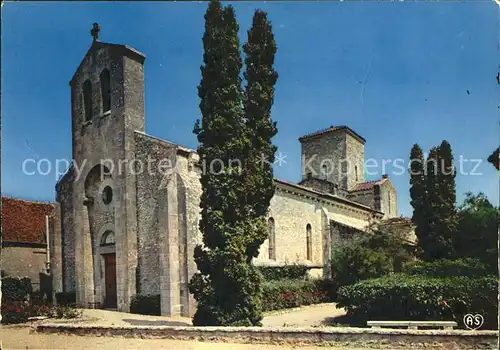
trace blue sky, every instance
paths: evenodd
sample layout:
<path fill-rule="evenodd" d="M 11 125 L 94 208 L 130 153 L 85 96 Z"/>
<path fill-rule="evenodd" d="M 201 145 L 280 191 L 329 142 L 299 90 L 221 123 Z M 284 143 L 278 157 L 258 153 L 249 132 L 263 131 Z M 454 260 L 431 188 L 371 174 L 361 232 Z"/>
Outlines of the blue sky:
<path fill-rule="evenodd" d="M 457 192 L 459 201 L 467 191 L 484 192 L 493 203 L 498 203 L 498 178 L 495 169 L 485 160 L 499 143 L 499 104 L 500 88 L 495 79 L 499 63 L 499 10 L 493 1 L 457 2 L 278 2 L 243 2 L 234 4 L 240 27 L 240 39 L 244 42 L 255 7 L 267 11 L 272 22 L 278 47 L 276 69 L 279 74 L 272 117 L 278 122 L 279 134 L 273 139 L 286 158 L 286 164 L 275 168 L 276 177 L 290 181 L 300 181 L 300 136 L 331 125 L 347 125 L 366 138 L 365 159 L 407 159 L 413 143 L 419 143 L 426 152 L 445 138 L 451 143 L 455 158 L 483 159 L 475 172 L 483 175 L 457 175 Z M 101 41 L 130 45 L 145 54 L 146 132 L 194 149 L 198 144 L 192 131 L 194 122 L 199 116 L 197 86 L 199 82 L 206 3 L 166 3 L 19 2 L 4 4 L 2 13 L 2 171 L 2 194 L 34 200 L 54 201 L 56 177 L 54 169 L 47 175 L 24 175 L 21 165 L 26 158 L 57 160 L 71 158 L 70 89 L 68 83 L 91 42 L 89 31 L 93 22 L 101 23 Z M 398 193 L 400 215 L 410 216 L 408 175 L 390 175 Z M 469 173 L 475 166 L 464 162 L 464 170 Z M 380 178 L 381 170 L 367 179 Z"/>

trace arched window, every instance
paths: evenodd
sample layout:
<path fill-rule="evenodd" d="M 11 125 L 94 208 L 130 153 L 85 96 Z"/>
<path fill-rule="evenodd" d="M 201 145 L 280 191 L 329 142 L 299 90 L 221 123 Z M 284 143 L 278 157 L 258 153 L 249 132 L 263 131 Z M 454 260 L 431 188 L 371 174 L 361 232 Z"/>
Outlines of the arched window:
<path fill-rule="evenodd" d="M 272 260 L 276 260 L 275 239 L 275 223 L 273 218 L 269 218 L 268 223 L 268 228 L 269 248 L 269 259 Z"/>
<path fill-rule="evenodd" d="M 108 245 L 115 244 L 115 237 L 113 231 L 109 230 L 105 232 L 104 233 L 101 239 L 101 245 Z"/>
<path fill-rule="evenodd" d="M 312 229 L 310 224 L 307 224 L 306 229 L 306 239 L 307 259 L 308 261 L 312 261 Z"/>
<path fill-rule="evenodd" d="M 101 88 L 102 102 L 102 111 L 103 113 L 109 111 L 111 108 L 111 100 L 110 79 L 110 74 L 108 69 L 105 69 L 101 72 L 100 77 Z"/>
<path fill-rule="evenodd" d="M 92 86 L 90 80 L 86 80 L 83 85 L 83 93 L 84 105 L 85 121 L 88 121 L 92 119 Z"/>

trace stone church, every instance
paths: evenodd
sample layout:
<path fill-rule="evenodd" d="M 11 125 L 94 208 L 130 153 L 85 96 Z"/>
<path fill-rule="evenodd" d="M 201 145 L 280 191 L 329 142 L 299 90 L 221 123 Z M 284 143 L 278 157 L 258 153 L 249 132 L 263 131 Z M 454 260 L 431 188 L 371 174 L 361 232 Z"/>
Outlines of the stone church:
<path fill-rule="evenodd" d="M 195 302 L 188 292 L 188 282 L 196 270 L 193 254 L 194 247 L 203 241 L 199 230 L 201 185 L 199 179 L 202 170 L 196 151 L 147 134 L 145 130 L 144 99 L 144 71 L 145 55 L 129 46 L 99 42 L 97 35 L 69 83 L 71 91 L 72 145 L 73 164 L 56 185 L 57 214 L 51 227 L 51 268 L 55 292 L 75 292 L 80 307 L 106 307 L 128 312 L 133 295 L 160 295 L 162 316 L 191 316 L 195 309 Z M 351 235 L 361 233 L 374 221 L 397 216 L 397 201 L 395 189 L 386 175 L 376 181 L 364 181 L 364 138 L 347 126 L 333 126 L 298 138 L 302 149 L 303 168 L 302 181 L 297 184 L 276 179 L 277 188 L 271 203 L 268 217 L 269 237 L 263 245 L 255 264 L 276 266 L 297 263 L 309 265 L 313 276 L 328 276 L 332 247 Z M 163 172 L 157 171 L 166 160 L 173 165 L 172 171 Z M 327 169 L 345 158 L 349 161 L 334 169 Z M 148 170 L 137 169 L 149 162 Z"/>

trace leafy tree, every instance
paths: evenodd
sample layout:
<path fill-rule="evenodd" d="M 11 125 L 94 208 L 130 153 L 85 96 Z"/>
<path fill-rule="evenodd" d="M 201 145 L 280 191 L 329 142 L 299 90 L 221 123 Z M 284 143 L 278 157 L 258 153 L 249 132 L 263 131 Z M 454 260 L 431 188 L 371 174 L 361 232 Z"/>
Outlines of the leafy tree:
<path fill-rule="evenodd" d="M 425 172 L 425 164 L 422 150 L 418 144 L 415 144 L 412 148 L 410 154 L 410 195 L 411 199 L 410 203 L 413 208 L 412 222 L 416 225 L 415 232 L 420 247 L 423 249 L 427 247 L 427 236 L 429 229 L 428 221 L 427 217 L 429 213 L 429 203 L 427 198 L 427 194 Z"/>
<path fill-rule="evenodd" d="M 500 151 L 500 147 L 499 147 L 489 156 L 487 160 L 493 165 L 494 165 L 497 170 L 500 170 L 499 163 L 500 157 L 499 153 Z"/>
<path fill-rule="evenodd" d="M 256 9 L 254 14 L 252 27 L 248 32 L 248 39 L 244 46 L 246 70 L 244 76 L 247 81 L 245 107 L 245 122 L 250 142 L 246 156 L 245 175 L 246 200 L 248 217 L 255 220 L 255 230 L 247 248 L 248 261 L 251 262 L 252 258 L 257 257 L 259 248 L 268 236 L 268 231 L 265 219 L 271 199 L 274 194 L 275 188 L 272 164 L 274 164 L 276 147 L 271 140 L 277 133 L 276 123 L 271 120 L 271 110 L 274 100 L 274 89 L 278 76 L 277 72 L 273 68 L 275 56 L 277 49 L 271 25 L 265 12 Z"/>
<path fill-rule="evenodd" d="M 198 89 L 202 119 L 195 124 L 194 131 L 200 143 L 198 152 L 206 170 L 202 173 L 200 181 L 202 185 L 200 229 L 203 235 L 203 245 L 195 248 L 194 257 L 199 271 L 191 279 L 189 287 L 198 303 L 193 323 L 197 325 L 226 325 L 241 326 L 260 325 L 262 317 L 261 294 L 261 275 L 252 263 L 252 258 L 257 256 L 259 247 L 267 237 L 267 228 L 263 217 L 267 212 L 270 200 L 274 193 L 273 175 L 271 165 L 257 168 L 261 152 L 273 160 L 275 149 L 270 140 L 276 133 L 276 125 L 270 120 L 270 110 L 273 102 L 274 86 L 277 76 L 272 67 L 276 49 L 270 26 L 264 13 L 258 11 L 254 18 L 254 24 L 249 33 L 249 43 L 245 45 L 247 69 L 245 76 L 248 82 L 245 96 L 241 87 L 240 73 L 242 66 L 238 36 L 238 27 L 233 8 L 229 6 L 223 8 L 218 1 L 211 1 L 205 14 L 204 55 L 204 64 L 201 68 L 202 79 Z"/>
<path fill-rule="evenodd" d="M 488 266 L 492 272 L 498 273 L 497 265 L 498 261 L 498 223 L 500 210 L 492 205 L 483 193 L 475 195 L 469 192 L 466 197 L 463 203 L 458 209 L 458 229 L 455 241 L 455 247 L 457 255 L 461 257 L 472 258 L 477 258 Z"/>

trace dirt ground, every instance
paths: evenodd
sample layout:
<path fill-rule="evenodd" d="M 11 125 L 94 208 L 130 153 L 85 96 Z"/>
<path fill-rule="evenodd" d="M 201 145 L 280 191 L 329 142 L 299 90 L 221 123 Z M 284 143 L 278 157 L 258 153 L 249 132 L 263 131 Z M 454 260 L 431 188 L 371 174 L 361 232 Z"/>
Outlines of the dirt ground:
<path fill-rule="evenodd" d="M 320 304 L 303 307 L 297 310 L 289 311 L 285 311 L 280 314 L 271 314 L 263 318 L 263 327 L 311 327 L 331 324 L 334 317 L 345 315 L 345 311 L 342 309 L 337 309 L 335 303 L 326 303 L 324 304 Z"/>
<path fill-rule="evenodd" d="M 295 349 L 308 350 L 324 350 L 326 347 L 302 346 L 295 347 L 280 345 L 242 344 L 224 343 L 209 343 L 194 341 L 181 341 L 162 339 L 143 339 L 112 337 L 97 337 L 50 334 L 45 334 L 30 332 L 30 327 L 2 327 L 0 330 L 0 339 L 3 345 L 2 350 L 9 349 L 88 349 L 105 350 L 118 349 L 122 350 L 135 349 L 159 349 L 182 350 L 287 350 Z M 341 347 L 342 349 L 357 350 L 361 349 Z M 330 347 L 327 349 L 337 350 L 341 348 L 336 348 Z"/>

